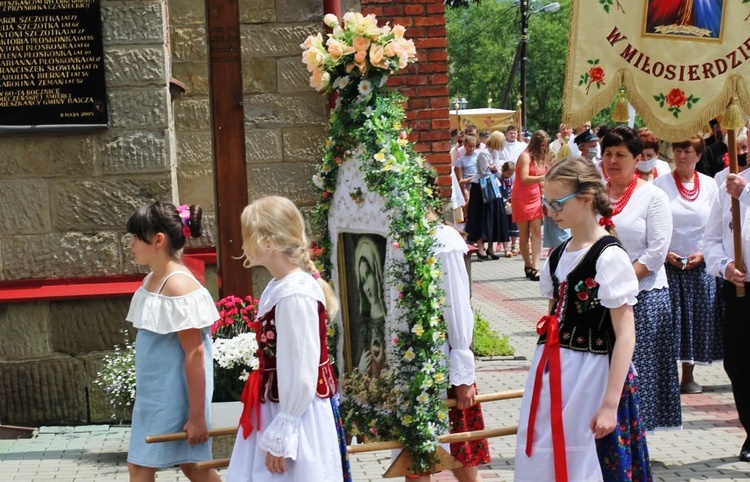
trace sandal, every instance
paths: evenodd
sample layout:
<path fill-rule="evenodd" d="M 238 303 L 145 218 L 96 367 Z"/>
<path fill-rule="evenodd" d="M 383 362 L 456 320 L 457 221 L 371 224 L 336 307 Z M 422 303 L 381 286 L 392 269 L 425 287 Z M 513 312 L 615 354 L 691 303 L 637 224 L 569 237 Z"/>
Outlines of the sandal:
<path fill-rule="evenodd" d="M 505 253 L 505 257 L 508 258 L 512 258 L 513 256 L 512 251 L 510 250 L 506 250 Z"/>
<path fill-rule="evenodd" d="M 525 275 L 525 276 L 527 279 L 531 279 L 531 271 L 533 268 L 526 266 L 524 267 Z"/>
<path fill-rule="evenodd" d="M 540 281 L 539 270 L 534 268 L 530 268 L 529 273 L 529 279 L 532 281 Z"/>
<path fill-rule="evenodd" d="M 477 253 L 478 260 L 481 261 L 485 261 L 489 259 L 490 258 L 489 255 L 485 254 L 483 254 Z"/>

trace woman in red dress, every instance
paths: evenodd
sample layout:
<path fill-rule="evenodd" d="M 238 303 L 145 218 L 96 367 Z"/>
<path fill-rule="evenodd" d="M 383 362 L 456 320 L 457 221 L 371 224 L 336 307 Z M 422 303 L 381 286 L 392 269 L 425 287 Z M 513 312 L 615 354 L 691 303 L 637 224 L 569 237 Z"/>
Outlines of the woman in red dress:
<path fill-rule="evenodd" d="M 539 130 L 532 135 L 527 148 L 518 158 L 515 175 L 516 180 L 512 194 L 513 220 L 518 226 L 520 234 L 520 249 L 524 262 L 525 275 L 528 279 L 539 281 L 539 259 L 542 245 L 541 232 L 543 213 L 541 200 L 544 178 L 546 171 L 545 162 L 548 152 L 549 136 L 545 131 Z"/>

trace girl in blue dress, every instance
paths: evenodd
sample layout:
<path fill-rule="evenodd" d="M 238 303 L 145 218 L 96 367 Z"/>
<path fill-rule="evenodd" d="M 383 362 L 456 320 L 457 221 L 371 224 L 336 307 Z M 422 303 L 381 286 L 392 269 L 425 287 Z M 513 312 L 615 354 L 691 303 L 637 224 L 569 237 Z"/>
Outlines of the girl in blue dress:
<path fill-rule="evenodd" d="M 202 228 L 200 206 L 176 206 L 170 203 L 157 201 L 138 210 L 128 219 L 127 230 L 131 236 L 129 244 L 137 264 L 148 265 L 151 271 L 133 297 L 127 318 L 138 330 L 136 338 L 136 397 L 132 417 L 132 427 L 128 458 L 130 480 L 134 482 L 154 482 L 157 469 L 179 465 L 188 479 L 194 482 L 220 482 L 215 470 L 196 469 L 195 463 L 212 459 L 208 431 L 210 423 L 210 405 L 213 389 L 213 372 L 210 327 L 219 317 L 211 295 L 193 276 L 180 260 L 181 251 L 188 237 L 200 236 Z M 186 431 L 188 440 L 146 445 L 145 436 Z"/>

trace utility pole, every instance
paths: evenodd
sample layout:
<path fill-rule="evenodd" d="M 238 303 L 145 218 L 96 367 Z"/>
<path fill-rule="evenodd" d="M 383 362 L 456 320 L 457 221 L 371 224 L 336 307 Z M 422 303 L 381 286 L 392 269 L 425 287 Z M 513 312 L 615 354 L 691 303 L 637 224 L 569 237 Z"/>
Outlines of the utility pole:
<path fill-rule="evenodd" d="M 522 132 L 527 128 L 526 124 L 528 107 L 527 100 L 527 50 L 529 23 L 529 0 L 520 0 L 521 28 L 521 37 L 519 46 L 520 60 L 520 91 L 522 115 L 521 116 L 522 126 L 519 126 L 519 131 Z"/>

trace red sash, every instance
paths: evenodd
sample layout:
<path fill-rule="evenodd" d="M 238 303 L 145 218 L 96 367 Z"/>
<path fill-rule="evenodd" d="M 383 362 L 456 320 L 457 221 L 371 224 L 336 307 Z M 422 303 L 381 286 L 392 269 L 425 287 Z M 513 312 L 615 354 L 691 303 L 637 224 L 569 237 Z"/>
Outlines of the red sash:
<path fill-rule="evenodd" d="M 539 335 L 546 335 L 546 340 L 540 360 L 536 371 L 530 409 L 527 433 L 526 456 L 532 456 L 534 429 L 541 390 L 543 375 L 548 366 L 549 372 L 551 422 L 555 475 L 556 482 L 567 482 L 567 465 L 562 410 L 563 406 L 562 401 L 561 366 L 559 336 L 559 317 L 564 298 L 565 282 L 561 282 L 556 314 L 543 316 L 537 324 L 537 331 Z"/>

